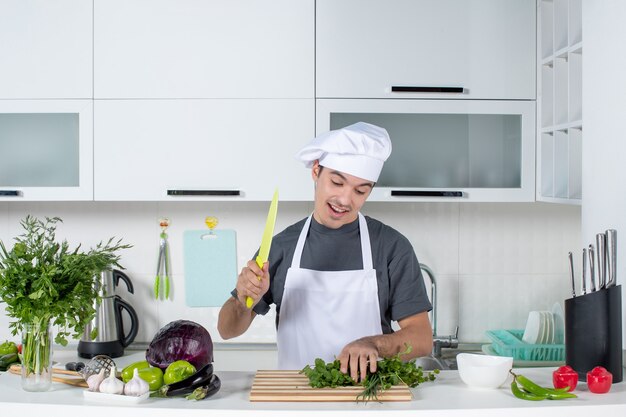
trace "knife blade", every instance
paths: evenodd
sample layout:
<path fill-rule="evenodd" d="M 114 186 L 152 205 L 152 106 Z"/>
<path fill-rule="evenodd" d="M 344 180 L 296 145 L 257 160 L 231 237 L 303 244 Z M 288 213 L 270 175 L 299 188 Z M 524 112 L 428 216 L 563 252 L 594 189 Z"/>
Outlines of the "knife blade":
<path fill-rule="evenodd" d="M 278 199 L 278 189 L 276 189 L 273 196 L 268 213 L 260 247 L 259 252 L 255 260 L 258 266 L 262 268 L 264 263 L 267 261 L 269 256 L 277 213 Z M 254 301 L 249 295 L 246 299 L 246 304 L 247 308 L 251 308 L 254 302 Z M 262 278 L 258 277 L 259 281 Z"/>
<path fill-rule="evenodd" d="M 617 259 L 616 237 L 617 231 L 614 229 L 608 229 L 606 232 L 606 242 L 608 273 L 608 280 L 606 284 L 606 288 L 616 285 L 616 263 Z"/>

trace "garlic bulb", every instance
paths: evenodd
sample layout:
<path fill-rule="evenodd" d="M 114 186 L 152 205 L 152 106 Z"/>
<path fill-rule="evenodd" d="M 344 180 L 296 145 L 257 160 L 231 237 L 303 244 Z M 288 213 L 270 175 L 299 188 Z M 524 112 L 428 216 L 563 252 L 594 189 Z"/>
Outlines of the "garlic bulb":
<path fill-rule="evenodd" d="M 94 374 L 88 377 L 87 381 L 86 381 L 88 385 L 88 390 L 91 391 L 97 392 L 101 383 L 105 378 L 104 374 L 105 370 L 103 367 L 98 374 Z"/>
<path fill-rule="evenodd" d="M 136 396 L 138 397 L 148 392 L 149 390 L 149 384 L 138 376 L 138 369 L 134 369 L 133 374 L 133 378 L 129 381 L 128 381 L 124 387 L 124 394 L 128 396 Z"/>
<path fill-rule="evenodd" d="M 99 391 L 103 393 L 114 394 L 122 394 L 124 389 L 124 383 L 116 378 L 116 368 L 117 367 L 113 366 L 110 371 L 110 375 L 101 382 L 99 387 Z"/>

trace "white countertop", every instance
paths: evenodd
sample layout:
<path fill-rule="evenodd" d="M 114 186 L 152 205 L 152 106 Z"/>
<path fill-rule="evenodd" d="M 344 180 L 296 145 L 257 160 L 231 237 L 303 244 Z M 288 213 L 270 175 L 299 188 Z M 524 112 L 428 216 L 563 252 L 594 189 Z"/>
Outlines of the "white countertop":
<path fill-rule="evenodd" d="M 614 384 L 608 394 L 593 394 L 588 391 L 585 384 L 579 384 L 576 393 L 580 398 L 560 401 L 543 401 L 535 402 L 519 400 L 512 395 L 509 388 L 510 380 L 498 390 L 480 390 L 467 388 L 460 379 L 457 371 L 442 371 L 436 381 L 423 384 L 412 390 L 414 398 L 411 402 L 379 403 L 283 403 L 275 402 L 269 403 L 249 402 L 248 397 L 254 374 L 254 370 L 250 372 L 216 371 L 222 382 L 221 391 L 211 398 L 196 402 L 180 398 L 150 398 L 140 404 L 105 404 L 90 402 L 83 398 L 82 389 L 59 383 L 53 383 L 50 392 L 32 393 L 22 390 L 19 376 L 6 373 L 0 374 L 0 407 L 3 415 L 25 414 L 30 415 L 42 414 L 48 417 L 86 414 L 90 417 L 108 417 L 112 412 L 116 416 L 150 417 L 171 416 L 174 410 L 184 410 L 184 415 L 207 415 L 207 410 L 218 411 L 219 416 L 241 416 L 244 412 L 248 416 L 272 416 L 316 415 L 321 411 L 328 416 L 360 415 L 365 410 L 368 417 L 379 416 L 414 416 L 419 409 L 419 417 L 448 415 L 471 416 L 527 416 L 532 413 L 533 417 L 563 415 L 588 417 L 590 413 L 603 413 L 603 417 L 607 415 L 626 415 L 626 383 Z M 550 386 L 552 368 L 523 368 L 518 371 L 542 385 Z M 143 352 L 137 352 L 114 361 L 121 367 L 143 358 Z M 78 359 L 69 356 L 65 361 Z M 58 361 L 63 355 L 55 355 Z"/>

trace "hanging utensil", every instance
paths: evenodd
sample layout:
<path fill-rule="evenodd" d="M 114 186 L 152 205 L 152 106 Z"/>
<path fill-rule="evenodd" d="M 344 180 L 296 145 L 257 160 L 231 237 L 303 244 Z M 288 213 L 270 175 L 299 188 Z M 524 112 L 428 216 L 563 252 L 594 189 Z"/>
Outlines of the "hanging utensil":
<path fill-rule="evenodd" d="M 597 267 L 599 280 L 599 284 L 598 289 L 604 289 L 606 284 L 606 237 L 604 233 L 596 233 L 597 255 Z"/>
<path fill-rule="evenodd" d="M 606 284 L 606 288 L 617 285 L 616 284 L 617 264 L 616 266 L 617 256 L 616 239 L 617 231 L 614 229 L 610 229 L 606 231 L 606 248 L 608 271 L 608 280 Z"/>
<path fill-rule="evenodd" d="M 574 268 L 573 263 L 573 256 L 572 252 L 568 252 L 569 266 L 571 280 L 572 290 L 572 298 L 576 297 L 575 286 Z"/>
<path fill-rule="evenodd" d="M 156 276 L 154 284 L 154 291 L 155 299 L 159 299 L 162 294 L 165 300 L 169 298 L 170 282 L 170 271 L 169 248 L 166 231 L 170 224 L 169 219 L 165 218 L 159 219 L 159 226 L 161 227 L 159 251 Z M 161 285 L 161 279 L 163 279 L 164 286 L 162 292 Z"/>
<path fill-rule="evenodd" d="M 595 255 L 594 246 L 590 243 L 588 252 L 590 269 L 590 279 L 591 291 L 594 292 L 596 291 L 595 276 L 595 268 L 594 253 Z"/>

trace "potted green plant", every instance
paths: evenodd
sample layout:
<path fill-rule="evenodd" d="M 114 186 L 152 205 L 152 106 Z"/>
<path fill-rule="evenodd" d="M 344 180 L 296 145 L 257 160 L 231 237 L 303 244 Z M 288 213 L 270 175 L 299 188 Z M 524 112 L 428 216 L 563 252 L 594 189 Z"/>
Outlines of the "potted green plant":
<path fill-rule="evenodd" d="M 57 326 L 56 343 L 66 346 L 68 337 L 80 338 L 86 325 L 95 317 L 94 300 L 99 300 L 98 289 L 98 277 L 100 272 L 115 266 L 121 268 L 117 251 L 131 247 L 111 238 L 105 243 L 101 242 L 95 247 L 86 252 L 80 251 L 80 245 L 72 250 L 66 240 L 58 244 L 55 236 L 57 223 L 62 221 L 59 217 L 47 218 L 43 221 L 29 215 L 20 222 L 25 232 L 14 239 L 15 243 L 10 251 L 0 240 L 0 298 L 6 305 L 6 313 L 11 318 L 10 327 L 13 335 L 22 334 L 22 385 L 25 390 L 34 391 L 48 390 L 51 383 L 51 326 Z"/>

